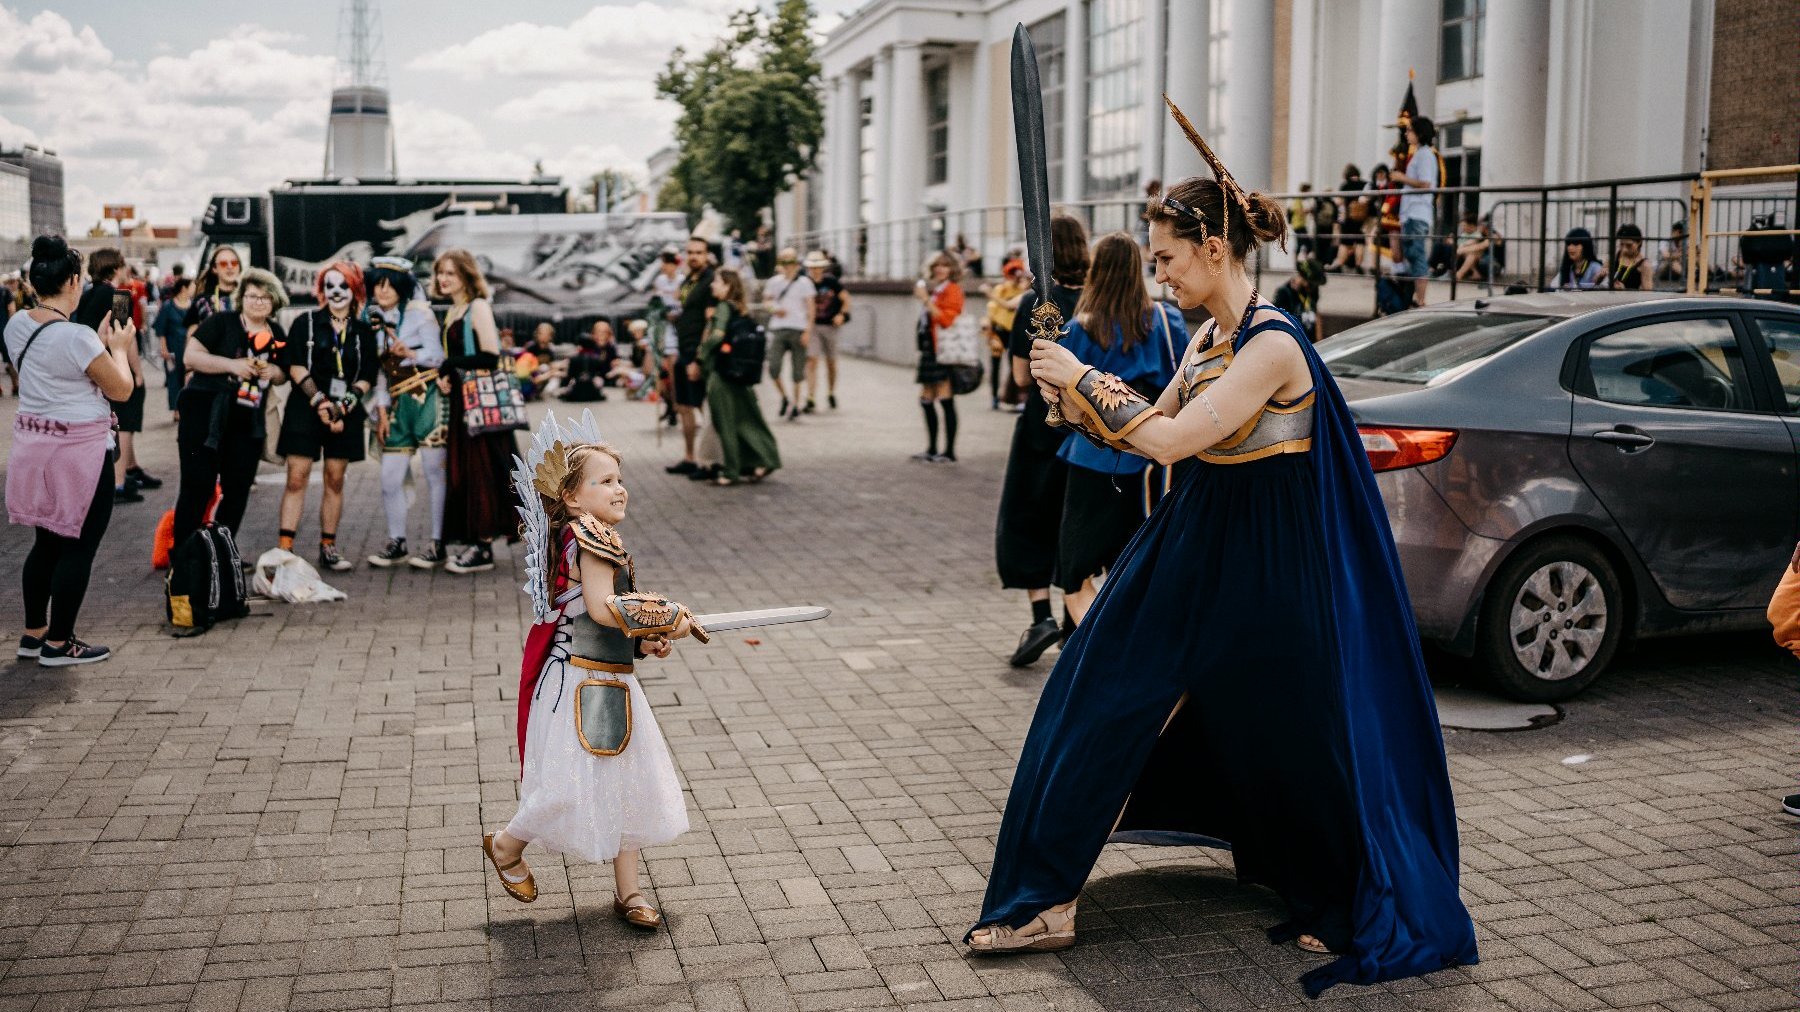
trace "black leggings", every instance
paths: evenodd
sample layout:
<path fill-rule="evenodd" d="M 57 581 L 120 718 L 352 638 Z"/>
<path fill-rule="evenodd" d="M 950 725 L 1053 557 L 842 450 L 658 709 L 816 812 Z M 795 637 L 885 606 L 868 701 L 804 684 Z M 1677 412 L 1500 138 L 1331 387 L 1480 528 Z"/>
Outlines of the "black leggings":
<path fill-rule="evenodd" d="M 180 453 L 180 479 L 173 526 L 174 545 L 180 546 L 201 525 L 217 483 L 222 498 L 214 516 L 216 524 L 228 528 L 237 539 L 263 448 L 263 440 L 251 435 L 253 419 L 248 409 L 231 408 L 216 450 L 205 446 L 209 425 L 209 406 L 190 396 L 183 396 L 177 441 Z"/>
<path fill-rule="evenodd" d="M 101 467 L 97 488 L 78 537 L 67 538 L 40 527 L 36 529 L 36 539 L 24 562 L 22 576 L 26 629 L 49 626 L 44 639 L 59 643 L 71 638 L 85 596 L 96 551 L 108 527 L 113 507 L 113 456 L 110 452 Z"/>

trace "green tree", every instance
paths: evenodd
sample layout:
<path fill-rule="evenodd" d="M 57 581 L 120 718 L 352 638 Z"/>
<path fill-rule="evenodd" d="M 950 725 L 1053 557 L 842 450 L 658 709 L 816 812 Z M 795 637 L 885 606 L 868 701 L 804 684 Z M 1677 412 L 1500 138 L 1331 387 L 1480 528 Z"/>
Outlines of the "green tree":
<path fill-rule="evenodd" d="M 607 167 L 591 175 L 586 182 L 584 196 L 586 200 L 594 202 L 595 210 L 602 211 L 621 199 L 635 195 L 639 189 L 638 180 L 630 173 L 619 169 Z M 600 197 L 603 193 L 605 197 L 605 205 L 601 204 Z"/>
<path fill-rule="evenodd" d="M 696 59 L 676 48 L 657 81 L 658 95 L 676 102 L 682 111 L 675 128 L 682 154 L 670 176 L 692 203 L 710 203 L 738 227 L 752 231 L 776 195 L 790 188 L 795 178 L 814 167 L 824 128 L 819 89 L 820 70 L 811 28 L 814 14 L 810 0 L 781 0 L 770 17 L 751 7 L 733 14 L 726 33 Z"/>

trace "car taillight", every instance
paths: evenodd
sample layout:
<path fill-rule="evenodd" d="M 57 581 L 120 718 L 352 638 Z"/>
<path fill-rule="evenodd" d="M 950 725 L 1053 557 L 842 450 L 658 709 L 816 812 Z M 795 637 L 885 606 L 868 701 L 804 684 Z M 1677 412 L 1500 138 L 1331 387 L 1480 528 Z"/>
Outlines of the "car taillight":
<path fill-rule="evenodd" d="M 1365 426 L 1359 426 L 1362 445 L 1368 455 L 1372 469 L 1378 472 L 1414 467 L 1440 460 L 1448 454 L 1455 442 L 1457 433 L 1451 430 L 1414 429 Z"/>

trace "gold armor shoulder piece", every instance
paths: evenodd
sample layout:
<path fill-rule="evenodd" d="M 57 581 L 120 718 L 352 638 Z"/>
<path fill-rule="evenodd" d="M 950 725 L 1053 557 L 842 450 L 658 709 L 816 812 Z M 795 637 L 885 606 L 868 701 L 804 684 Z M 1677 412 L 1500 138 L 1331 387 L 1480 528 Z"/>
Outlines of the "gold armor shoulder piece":
<path fill-rule="evenodd" d="M 570 527 L 582 549 L 616 566 L 627 566 L 630 559 L 623 545 L 622 539 L 615 528 L 589 515 L 584 514 L 576 518 Z"/>

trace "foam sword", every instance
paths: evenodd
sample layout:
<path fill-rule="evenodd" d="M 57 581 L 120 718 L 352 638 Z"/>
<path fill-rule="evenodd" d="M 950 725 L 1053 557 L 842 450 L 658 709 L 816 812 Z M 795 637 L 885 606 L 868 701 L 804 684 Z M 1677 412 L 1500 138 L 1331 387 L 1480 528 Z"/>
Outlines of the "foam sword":
<path fill-rule="evenodd" d="M 1028 323 L 1030 337 L 1055 342 L 1065 321 L 1049 293 L 1052 262 L 1050 230 L 1050 208 L 1043 106 L 1038 62 L 1035 49 L 1023 22 L 1016 27 L 1011 50 L 1011 94 L 1027 259 L 1032 288 L 1038 297 Z M 1048 408 L 1047 422 L 1054 426 L 1064 423 L 1058 405 L 1053 403 Z"/>
<path fill-rule="evenodd" d="M 827 618 L 831 613 L 829 608 L 813 606 L 792 606 L 709 614 L 695 616 L 694 620 L 709 634 L 752 628 L 817 621 Z"/>

